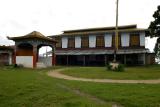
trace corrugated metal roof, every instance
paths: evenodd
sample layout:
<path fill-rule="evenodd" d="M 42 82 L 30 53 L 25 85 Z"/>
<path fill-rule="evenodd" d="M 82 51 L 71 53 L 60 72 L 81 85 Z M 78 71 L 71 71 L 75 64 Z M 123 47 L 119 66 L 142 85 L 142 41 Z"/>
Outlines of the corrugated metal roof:
<path fill-rule="evenodd" d="M 114 50 L 108 50 L 100 49 L 102 50 L 98 49 L 100 50 L 56 50 L 56 55 L 90 55 L 105 54 L 114 54 Z M 120 49 L 122 50 L 118 50 L 117 53 L 118 54 L 129 54 L 144 53 L 148 53 L 149 51 L 145 49 Z"/>
<path fill-rule="evenodd" d="M 82 32 L 96 31 L 112 30 L 115 30 L 117 28 L 115 26 L 112 26 L 108 27 L 104 27 L 90 28 L 82 29 L 70 30 L 62 31 L 65 33 L 69 33 Z M 120 30 L 125 29 L 132 29 L 137 28 L 137 25 L 135 24 L 133 25 L 128 25 L 118 26 L 119 31 Z"/>

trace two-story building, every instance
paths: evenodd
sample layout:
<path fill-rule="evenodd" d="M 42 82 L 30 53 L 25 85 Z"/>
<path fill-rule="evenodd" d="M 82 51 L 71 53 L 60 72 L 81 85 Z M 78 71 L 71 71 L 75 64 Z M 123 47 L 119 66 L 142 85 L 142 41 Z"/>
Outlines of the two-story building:
<path fill-rule="evenodd" d="M 109 63 L 109 62 L 113 61 L 114 56 L 115 42 L 115 27 L 105 27 L 101 28 L 91 28 L 87 29 L 71 30 L 65 31 L 61 34 L 60 35 L 56 35 L 50 36 L 54 39 L 59 42 L 56 45 L 56 61 L 57 65 L 79 65 L 88 66 L 97 65 L 102 66 Z M 149 53 L 149 50 L 145 48 L 145 38 L 147 30 L 148 29 L 143 29 L 137 28 L 137 25 L 129 25 L 125 26 L 119 26 L 118 29 L 119 34 L 118 37 L 118 42 L 117 61 L 123 64 L 132 65 L 137 65 L 152 64 L 156 61 L 155 60 L 154 54 Z"/>

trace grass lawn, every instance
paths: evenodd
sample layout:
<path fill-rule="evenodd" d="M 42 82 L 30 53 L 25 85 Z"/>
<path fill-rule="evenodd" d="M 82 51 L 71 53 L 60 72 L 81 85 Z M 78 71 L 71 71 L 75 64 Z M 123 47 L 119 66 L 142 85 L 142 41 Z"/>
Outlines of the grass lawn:
<path fill-rule="evenodd" d="M 61 73 L 72 76 L 76 77 L 89 78 L 107 79 L 126 79 L 133 80 L 131 79 L 135 80 L 133 79 L 138 80 L 140 80 L 145 79 L 143 80 L 152 79 L 159 79 L 160 77 L 160 66 L 156 65 L 152 65 L 154 66 L 147 66 L 141 67 L 143 66 L 135 67 L 126 67 L 124 72 L 115 72 L 106 70 L 106 68 L 104 67 L 71 67 L 61 72 Z"/>
<path fill-rule="evenodd" d="M 82 96 L 79 96 L 59 86 L 59 81 L 50 77 L 49 77 L 43 73 L 54 68 L 42 69 L 36 69 L 38 70 L 22 68 L 5 67 L 1 67 L 0 72 L 0 107 L 98 107 L 99 104 L 94 102 L 94 101 L 89 100 Z M 111 107 L 111 103 L 107 103 L 103 105 L 99 105 L 102 107 Z"/>
<path fill-rule="evenodd" d="M 47 70 L 51 70 L 54 68 L 42 69 L 37 69 L 39 70 L 33 69 L 19 68 L 5 67 L 1 67 L 0 72 L 0 107 L 111 107 L 112 103 L 113 102 L 124 106 L 125 107 L 159 107 L 160 105 L 160 84 L 119 84 L 99 83 L 83 82 L 73 81 L 69 81 L 61 79 L 57 79 L 50 77 L 45 74 Z M 85 96 L 85 94 L 99 99 L 103 101 L 105 101 L 105 103 L 99 103 L 98 100 L 95 100 L 90 97 Z M 78 90 L 79 94 L 78 94 L 73 90 Z"/>

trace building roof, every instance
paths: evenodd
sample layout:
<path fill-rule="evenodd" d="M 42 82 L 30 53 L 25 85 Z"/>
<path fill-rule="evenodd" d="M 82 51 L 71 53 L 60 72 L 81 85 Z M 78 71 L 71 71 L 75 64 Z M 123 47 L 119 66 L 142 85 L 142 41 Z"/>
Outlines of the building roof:
<path fill-rule="evenodd" d="M 26 35 L 17 37 L 7 37 L 8 39 L 16 41 L 16 40 L 29 39 L 42 39 L 47 41 L 56 42 L 56 41 L 49 37 L 44 36 L 44 35 L 37 31 L 34 31 Z"/>
<path fill-rule="evenodd" d="M 52 35 L 55 36 L 66 36 L 64 35 L 68 36 L 66 35 L 72 36 L 73 34 L 73 36 L 77 35 L 81 35 L 94 34 L 109 33 L 114 33 L 115 31 L 115 27 L 100 27 L 98 28 L 90 28 L 84 29 L 70 30 L 63 31 L 63 33 L 59 35 Z M 144 31 L 145 32 L 149 30 L 147 29 L 139 28 L 138 29 L 136 24 L 135 23 L 134 25 L 130 25 L 120 26 L 118 28 L 118 32 L 131 32 Z"/>
<path fill-rule="evenodd" d="M 112 27 L 102 27 L 92 28 L 80 29 L 74 30 L 70 30 L 62 31 L 65 33 L 69 33 L 82 32 L 86 32 L 99 31 L 113 30 L 117 29 L 116 28 L 115 26 L 110 26 Z M 119 30 L 126 29 L 132 29 L 137 28 L 137 25 L 135 24 L 133 25 L 131 25 L 119 26 L 118 27 Z"/>
<path fill-rule="evenodd" d="M 14 50 L 14 48 L 15 47 L 11 46 L 0 45 L 0 50 Z"/>
<path fill-rule="evenodd" d="M 108 33 L 112 33 L 116 31 L 114 30 L 104 30 L 102 31 L 96 31 L 82 32 L 77 32 L 69 33 L 65 33 L 61 34 L 61 36 L 70 35 L 81 35 L 94 34 Z M 130 32 L 143 31 L 147 31 L 147 29 L 142 29 L 138 28 L 140 29 L 135 28 L 133 29 L 128 29 L 118 30 L 118 32 Z"/>
<path fill-rule="evenodd" d="M 109 54 L 114 54 L 114 50 L 101 49 L 95 50 L 96 49 L 92 49 L 88 50 L 56 50 L 56 55 L 93 55 L 102 54 L 100 55 Z M 117 54 L 132 54 L 143 53 L 147 53 L 150 51 L 146 49 L 119 49 L 117 52 Z"/>

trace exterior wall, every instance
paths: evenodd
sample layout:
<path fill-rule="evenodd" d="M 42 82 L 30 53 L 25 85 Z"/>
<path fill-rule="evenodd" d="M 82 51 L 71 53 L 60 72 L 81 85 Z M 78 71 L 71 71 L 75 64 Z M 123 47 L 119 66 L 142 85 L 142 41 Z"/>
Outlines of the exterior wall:
<path fill-rule="evenodd" d="M 12 60 L 13 62 L 12 58 L 13 59 L 12 55 L 14 54 L 10 51 L 6 51 L 2 50 L 4 51 L 0 50 L 0 65 L 9 65 L 13 64 Z"/>
<path fill-rule="evenodd" d="M 146 64 L 148 65 L 155 64 L 155 54 L 153 53 L 149 53 L 151 54 L 146 54 Z"/>
<path fill-rule="evenodd" d="M 129 47 L 129 41 L 130 37 L 129 33 L 122 33 L 121 36 L 121 46 L 124 47 Z"/>
<path fill-rule="evenodd" d="M 12 63 L 12 54 L 9 54 L 9 65 L 13 64 Z"/>
<path fill-rule="evenodd" d="M 17 51 L 17 56 L 32 56 L 33 54 L 33 53 L 32 49 L 28 49 L 24 48 L 25 49 L 19 48 Z"/>
<path fill-rule="evenodd" d="M 67 48 L 68 46 L 68 37 L 62 37 L 62 48 Z"/>
<path fill-rule="evenodd" d="M 89 64 L 93 63 L 96 65 L 97 65 L 102 62 L 103 62 L 103 66 L 104 65 L 110 61 L 113 61 L 113 53 L 106 55 L 108 54 L 96 54 L 98 55 L 92 53 L 92 52 L 87 55 L 83 54 L 78 55 L 77 56 L 76 51 L 81 51 L 94 50 L 98 51 L 99 49 L 101 50 L 103 49 L 108 51 L 114 51 L 115 47 L 115 32 L 105 32 L 101 33 L 94 31 L 94 33 L 85 33 L 85 31 L 81 32 L 82 31 L 75 31 L 73 35 L 71 31 L 71 35 L 68 34 L 60 36 L 63 39 L 59 40 L 61 39 L 57 40 L 63 43 L 61 47 L 56 47 L 56 50 L 63 53 L 67 52 L 69 49 L 68 55 L 62 54 L 58 54 L 57 57 L 57 61 L 58 63 L 62 63 L 62 65 L 66 65 L 75 64 L 80 65 L 78 64 L 84 65 L 88 63 L 87 60 L 89 60 Z M 118 42 L 118 49 L 121 50 L 127 51 L 128 50 L 133 50 L 131 53 L 127 53 L 123 52 L 118 54 L 117 61 L 118 61 L 124 64 L 133 65 L 145 65 L 143 64 L 154 62 L 153 59 L 154 59 L 153 56 L 147 56 L 145 48 L 145 29 L 144 31 L 134 30 L 126 30 L 126 32 L 124 31 L 119 32 L 118 37 L 119 44 Z M 72 48 L 68 47 L 68 38 L 71 38 L 69 37 L 75 38 L 74 40 L 75 43 L 73 47 Z M 97 58 L 101 56 L 103 56 L 103 58 L 99 59 L 102 61 L 98 62 L 97 61 L 99 60 L 92 61 L 95 59 L 94 54 Z M 143 50 L 140 52 L 135 52 L 134 50 L 139 50 Z M 71 51 L 75 51 L 75 53 L 69 53 Z M 145 61 L 149 59 L 150 59 L 149 62 L 147 62 Z M 108 59 L 107 60 L 105 63 L 104 59 Z M 64 34 L 66 33 L 68 32 L 64 32 Z M 101 45 L 103 44 L 104 46 Z M 152 58 L 152 62 L 151 60 Z M 85 63 L 84 61 L 85 59 Z"/>
<path fill-rule="evenodd" d="M 96 46 L 96 36 L 94 35 L 89 35 L 89 48 L 95 48 Z"/>
<path fill-rule="evenodd" d="M 95 34 L 89 35 L 91 34 L 85 35 L 76 35 L 72 36 L 68 35 L 69 36 L 62 36 L 60 39 L 60 36 L 57 40 L 62 44 L 61 48 L 60 45 L 56 48 L 59 49 L 90 49 L 90 48 L 94 49 L 101 48 L 110 49 L 114 49 L 115 41 L 114 33 L 104 33 L 102 34 Z M 129 48 L 134 49 L 144 49 L 145 47 L 145 33 L 144 31 L 138 32 L 138 31 L 136 32 L 120 32 L 119 35 L 119 49 Z M 104 40 L 104 46 L 101 46 L 101 47 L 97 45 L 96 40 L 98 36 L 102 36 Z M 69 42 L 68 44 L 69 37 L 70 39 L 71 37 L 75 39 L 72 40 L 74 40 L 74 44 L 73 45 L 75 46 L 68 46 Z M 86 42 L 84 38 L 87 38 L 88 36 L 88 43 Z M 83 46 L 84 44 L 85 41 L 85 46 Z"/>
<path fill-rule="evenodd" d="M 112 35 L 110 34 L 105 34 L 104 36 L 105 40 L 104 38 L 105 42 L 105 47 L 112 47 Z"/>
<path fill-rule="evenodd" d="M 9 65 L 9 54 L 7 53 L 1 53 L 0 56 L 0 65 Z"/>
<path fill-rule="evenodd" d="M 138 57 L 138 61 L 140 65 L 145 65 L 146 63 L 146 61 L 145 54 L 139 54 Z"/>
<path fill-rule="evenodd" d="M 76 36 L 75 39 L 75 48 L 81 48 L 81 37 L 80 36 Z"/>
<path fill-rule="evenodd" d="M 16 62 L 19 66 L 19 64 L 24 66 L 25 67 L 33 68 L 33 62 L 32 64 L 33 60 L 33 56 L 16 56 Z"/>

